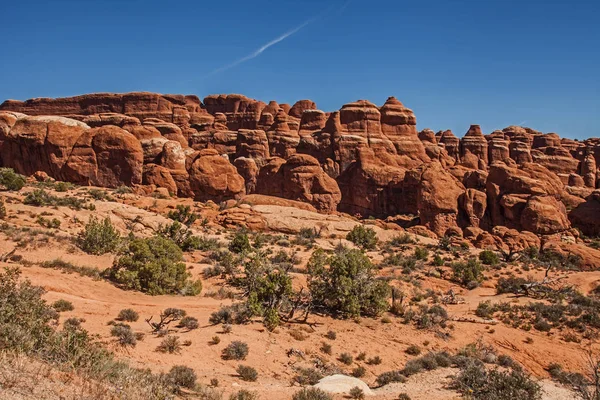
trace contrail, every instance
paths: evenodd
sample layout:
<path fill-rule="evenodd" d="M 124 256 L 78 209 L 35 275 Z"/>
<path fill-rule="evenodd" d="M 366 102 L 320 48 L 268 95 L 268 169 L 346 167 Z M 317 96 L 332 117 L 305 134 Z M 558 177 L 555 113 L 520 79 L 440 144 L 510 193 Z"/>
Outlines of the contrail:
<path fill-rule="evenodd" d="M 325 15 L 333 8 L 331 6 L 323 12 L 307 20 L 300 25 L 287 32 L 265 44 L 250 54 L 231 63 L 214 70 L 205 76 L 205 78 L 232 68 L 257 57 L 269 48 L 293 35 L 308 25 L 323 17 Z M 351 0 L 347 0 L 338 11 L 344 10 Z"/>

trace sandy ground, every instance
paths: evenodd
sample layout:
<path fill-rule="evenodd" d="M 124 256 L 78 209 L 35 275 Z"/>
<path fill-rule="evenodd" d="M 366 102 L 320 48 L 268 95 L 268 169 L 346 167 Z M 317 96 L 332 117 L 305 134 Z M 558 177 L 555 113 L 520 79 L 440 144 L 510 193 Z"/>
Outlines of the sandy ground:
<path fill-rule="evenodd" d="M 96 211 L 74 211 L 67 208 L 32 207 L 20 204 L 19 196 L 10 194 L 7 206 L 10 226 L 34 228 L 51 235 L 42 240 L 43 234 L 23 240 L 24 244 L 16 249 L 15 255 L 23 257 L 20 262 L 3 262 L 0 266 L 21 264 L 24 276 L 47 290 L 46 299 L 51 302 L 61 298 L 71 301 L 76 309 L 61 314 L 61 322 L 70 317 L 84 318 L 83 326 L 124 359 L 131 361 L 135 365 L 158 371 L 168 371 L 173 365 L 185 365 L 194 368 L 200 383 L 208 384 L 215 377 L 226 394 L 245 388 L 262 393 L 262 398 L 287 399 L 300 387 L 292 382 L 296 366 L 310 366 L 310 355 L 317 354 L 347 373 L 360 364 L 367 369 L 364 381 L 374 388 L 376 376 L 384 372 L 401 368 L 410 357 L 404 352 L 409 345 L 417 345 L 424 349 L 455 351 L 479 339 L 495 347 L 499 354 L 508 354 L 541 380 L 545 400 L 574 399 L 569 391 L 549 381 L 545 369 L 551 362 L 559 362 L 568 370 L 580 371 L 585 367 L 584 352 L 590 342 L 566 343 L 559 333 L 526 332 L 498 323 L 493 325 L 480 323 L 473 313 L 479 302 L 483 300 L 525 302 L 529 299 L 496 295 L 492 278 L 479 288 L 468 292 L 443 279 L 420 278 L 421 290 L 430 288 L 443 293 L 453 288 L 465 303 L 446 306 L 453 323 L 452 338 L 440 338 L 435 332 L 419 330 L 390 315 L 390 323 L 364 318 L 359 321 L 339 320 L 312 315 L 309 319 L 310 325 L 289 324 L 269 333 L 259 322 L 233 327 L 232 333 L 222 333 L 222 326 L 211 326 L 208 321 L 210 314 L 231 301 L 208 297 L 150 296 L 137 292 L 121 290 L 108 282 L 40 267 L 38 263 L 59 258 L 77 265 L 106 269 L 112 264 L 114 255 L 94 256 L 86 254 L 73 245 L 69 238 L 78 233 L 91 215 L 100 217 L 109 216 L 115 225 L 124 232 L 131 228 L 137 235 L 150 235 L 160 224 L 169 221 L 162 215 L 179 203 L 194 204 L 189 200 L 159 200 L 130 195 L 117 202 L 95 201 Z M 265 216 L 272 231 L 290 233 L 309 222 L 329 226 L 330 237 L 318 240 L 321 247 L 332 248 L 357 222 L 342 216 L 323 216 L 294 208 L 274 206 L 255 206 L 253 210 Z M 392 400 L 405 391 L 414 400 L 457 399 L 459 395 L 446 388 L 450 377 L 457 370 L 441 369 L 412 376 L 406 383 L 389 385 L 375 390 L 372 398 Z M 158 316 L 162 310 L 169 307 L 181 308 L 200 321 L 200 328 L 189 332 L 174 327 L 172 334 L 192 343 L 182 348 L 181 354 L 165 354 L 154 351 L 162 339 L 152 335 L 145 319 Z M 123 308 L 134 308 L 140 315 L 140 320 L 130 324 L 135 331 L 145 333 L 144 339 L 134 348 L 122 349 L 110 336 L 110 323 Z M 221 353 L 224 347 L 235 339 L 248 343 L 251 352 L 243 362 L 221 360 Z M 568 275 L 567 280 L 585 291 L 590 290 L 600 279 L 600 272 L 581 272 Z M 344 351 L 355 356 L 366 351 L 367 357 L 380 356 L 383 361 L 379 366 L 355 361 L 352 366 L 345 366 L 336 359 Z M 206 254 L 196 252 L 186 255 L 187 264 L 193 277 L 201 277 L 202 270 L 208 265 L 201 262 Z M 259 373 L 259 381 L 251 383 L 241 381 L 234 370 L 240 363 L 254 367 Z M 35 221 L 42 212 L 61 220 L 61 227 L 57 230 L 42 229 Z M 0 255 L 15 249 L 15 237 L 2 232 L 0 236 Z M 212 222 L 207 232 L 195 226 L 198 232 L 225 240 L 227 232 Z M 215 291 L 224 284 L 219 278 L 204 280 L 203 294 Z M 399 232 L 376 227 L 380 240 L 388 240 Z M 324 340 L 333 345 L 333 355 L 325 355 L 318 350 Z M 304 265 L 312 251 L 303 250 L 297 253 Z M 301 350 L 307 358 L 286 355 L 290 349 Z M 303 274 L 294 274 L 294 286 L 303 285 Z M 214 209 L 198 207 L 199 211 L 210 216 L 216 215 Z M 327 340 L 324 335 L 331 330 L 337 333 L 336 340 Z M 209 343 L 214 336 L 220 337 L 220 343 L 214 346 Z M 302 331 L 303 340 L 296 340 L 291 334 Z M 527 275 L 543 275 L 543 271 L 528 271 Z M 431 239 L 419 237 L 420 244 L 430 243 Z M 381 254 L 368 253 L 374 260 L 381 259 Z M 82 188 L 67 194 L 86 193 Z M 476 322 L 464 322 L 465 317 Z"/>

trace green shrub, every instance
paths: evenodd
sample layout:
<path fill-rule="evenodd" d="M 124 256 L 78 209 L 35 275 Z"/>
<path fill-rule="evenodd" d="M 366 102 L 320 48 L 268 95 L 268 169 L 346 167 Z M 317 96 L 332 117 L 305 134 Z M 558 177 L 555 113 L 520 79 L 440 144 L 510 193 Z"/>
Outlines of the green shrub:
<path fill-rule="evenodd" d="M 172 241 L 156 236 L 149 238 L 135 238 L 129 242 L 123 255 L 114 261 L 113 265 L 107 272 L 108 278 L 127 289 L 139 290 L 153 295 L 185 292 L 185 294 L 194 295 L 199 294 L 201 290 L 201 281 L 190 281 L 181 249 Z"/>
<path fill-rule="evenodd" d="M 471 288 L 478 286 L 482 282 L 484 277 L 483 274 L 484 268 L 479 261 L 474 258 L 469 258 L 466 263 L 464 262 L 457 262 L 452 265 L 453 273 L 452 279 L 458 283 L 466 287 Z"/>
<path fill-rule="evenodd" d="M 166 376 L 167 380 L 174 385 L 190 389 L 194 389 L 196 385 L 197 376 L 193 369 L 186 366 L 181 365 L 177 365 L 172 367 Z"/>
<path fill-rule="evenodd" d="M 74 197 L 57 197 L 50 194 L 43 189 L 35 189 L 35 190 L 27 194 L 23 201 L 23 204 L 35 206 L 64 206 L 75 210 L 79 210 L 83 208 L 87 208 L 91 210 L 96 208 L 92 205 L 85 207 L 85 201 Z"/>
<path fill-rule="evenodd" d="M 26 180 L 24 176 L 19 174 L 15 173 L 13 169 L 9 168 L 0 168 L 0 185 L 5 186 L 6 190 L 13 191 L 18 191 L 22 189 L 25 184 Z"/>
<path fill-rule="evenodd" d="M 333 397 L 329 394 L 320 389 L 310 387 L 312 388 L 304 388 L 297 392 L 293 395 L 292 400 L 333 400 Z"/>
<path fill-rule="evenodd" d="M 376 248 L 378 240 L 376 233 L 372 228 L 366 228 L 362 225 L 357 225 L 347 234 L 346 239 L 350 241 L 356 245 L 364 250 L 371 250 Z"/>
<path fill-rule="evenodd" d="M 233 341 L 223 350 L 222 354 L 222 358 L 226 360 L 245 360 L 246 356 L 248 355 L 249 349 L 248 345 L 246 343 L 239 341 Z"/>
<path fill-rule="evenodd" d="M 474 400 L 503 400 L 508 399 L 531 400 L 537 400 L 541 399 L 541 387 L 529 377 L 525 373 L 522 369 L 512 369 L 508 371 L 502 371 L 495 369 L 488 372 L 482 365 L 474 363 L 468 363 L 453 380 L 453 387 L 463 394 L 468 395 Z"/>
<path fill-rule="evenodd" d="M 197 219 L 198 215 L 192 212 L 190 206 L 186 205 L 181 205 L 177 205 L 176 210 L 172 210 L 168 212 L 168 218 L 181 223 L 187 226 L 191 226 Z"/>
<path fill-rule="evenodd" d="M 135 310 L 128 308 L 130 309 L 124 309 L 120 311 L 116 319 L 120 321 L 134 322 L 138 320 L 139 319 L 139 315 Z"/>
<path fill-rule="evenodd" d="M 162 340 L 160 344 L 157 348 L 157 351 L 164 353 L 177 354 L 180 352 L 182 346 L 178 336 L 168 336 Z"/>
<path fill-rule="evenodd" d="M 416 260 L 425 260 L 427 259 L 429 255 L 429 251 L 425 248 L 421 247 L 416 247 L 414 250 L 414 256 Z"/>
<path fill-rule="evenodd" d="M 69 301 L 62 299 L 60 299 L 55 301 L 52 305 L 53 308 L 58 312 L 72 311 L 75 309 L 74 308 L 73 304 Z"/>
<path fill-rule="evenodd" d="M 240 254 L 249 252 L 252 249 L 247 233 L 238 230 L 229 245 L 229 250 L 234 253 Z"/>
<path fill-rule="evenodd" d="M 483 250 L 479 255 L 479 259 L 483 264 L 493 266 L 497 265 L 500 261 L 500 259 L 498 255 L 494 252 L 490 250 Z"/>
<path fill-rule="evenodd" d="M 308 286 L 315 306 L 337 316 L 343 317 L 358 317 L 362 315 L 371 317 L 378 316 L 389 308 L 388 299 L 391 293 L 389 285 L 384 281 L 375 279 L 374 267 L 368 257 L 358 250 L 344 250 L 327 258 L 322 250 L 316 250 L 308 262 Z M 324 267 L 329 264 L 329 268 Z"/>
<path fill-rule="evenodd" d="M 248 321 L 252 316 L 252 314 L 245 303 L 237 303 L 232 305 L 224 306 L 220 309 L 212 313 L 209 318 L 209 323 L 214 325 L 221 324 L 242 324 Z"/>
<path fill-rule="evenodd" d="M 476 315 L 482 318 L 489 319 L 493 318 L 493 316 L 496 311 L 496 306 L 492 305 L 491 301 L 487 300 L 488 301 L 481 302 L 479 303 L 475 312 Z"/>
<path fill-rule="evenodd" d="M 444 260 L 439 254 L 435 254 L 434 256 L 433 263 L 434 266 L 443 266 L 444 264 Z"/>
<path fill-rule="evenodd" d="M 252 382 L 256 381 L 258 378 L 258 372 L 253 368 L 249 366 L 239 365 L 236 370 L 239 376 L 240 374 L 241 379 L 245 381 Z"/>
<path fill-rule="evenodd" d="M 496 286 L 496 290 L 497 294 L 509 293 L 518 294 L 523 290 L 523 286 L 531 282 L 526 279 L 518 277 L 511 276 L 507 278 L 502 277 L 498 279 Z"/>
<path fill-rule="evenodd" d="M 92 254 L 99 255 L 115 251 L 120 243 L 120 236 L 108 217 L 100 222 L 96 218 L 91 216 L 83 231 L 78 234 L 77 242 L 80 248 L 87 253 Z"/>
<path fill-rule="evenodd" d="M 326 338 L 332 340 L 336 340 L 337 336 L 337 333 L 334 331 L 331 330 L 327 332 L 325 336 Z"/>
<path fill-rule="evenodd" d="M 172 222 L 174 223 L 159 226 L 157 233 L 160 236 L 172 241 L 184 251 L 194 250 L 207 245 L 207 243 L 201 238 L 197 236 L 193 236 L 191 231 L 188 227 L 177 221 Z"/>

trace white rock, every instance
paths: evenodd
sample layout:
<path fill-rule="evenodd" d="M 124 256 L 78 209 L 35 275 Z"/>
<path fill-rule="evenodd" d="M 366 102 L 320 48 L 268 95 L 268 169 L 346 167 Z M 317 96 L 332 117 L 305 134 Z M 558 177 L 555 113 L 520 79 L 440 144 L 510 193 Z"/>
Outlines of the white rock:
<path fill-rule="evenodd" d="M 320 380 L 314 387 L 318 388 L 326 392 L 340 394 L 349 393 L 350 390 L 355 387 L 361 388 L 365 395 L 374 395 L 374 394 L 365 382 L 357 378 L 339 374 L 328 376 Z"/>

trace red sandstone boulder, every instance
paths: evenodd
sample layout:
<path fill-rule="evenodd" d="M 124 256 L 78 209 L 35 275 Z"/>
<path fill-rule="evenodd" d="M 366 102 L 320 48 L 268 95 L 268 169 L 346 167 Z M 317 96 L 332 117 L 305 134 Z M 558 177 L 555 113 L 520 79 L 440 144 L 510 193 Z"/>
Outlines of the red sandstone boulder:
<path fill-rule="evenodd" d="M 130 133 L 115 126 L 105 126 L 86 130 L 78 139 L 74 145 L 66 163 L 61 173 L 61 179 L 81 184 L 108 187 L 117 187 L 123 185 L 131 186 L 142 182 L 142 170 L 144 158 L 143 151 L 139 141 Z"/>
<path fill-rule="evenodd" d="M 312 205 L 318 210 L 324 212 L 334 212 L 341 199 L 341 193 L 336 181 L 325 173 L 315 158 L 305 154 L 295 154 L 286 161 L 278 158 L 273 158 L 260 170 L 256 190 L 260 194 L 282 197 L 287 199 L 306 202 Z"/>
<path fill-rule="evenodd" d="M 170 195 L 177 195 L 177 185 L 172 176 L 170 172 L 167 168 L 154 164 L 148 164 L 144 166 L 143 171 L 143 175 L 142 184 L 147 185 L 153 185 L 156 187 L 163 188 L 167 189 Z"/>
<path fill-rule="evenodd" d="M 241 130 L 237 132 L 236 141 L 236 146 L 235 157 L 246 157 L 254 159 L 262 164 L 262 160 L 269 158 L 270 155 L 269 150 L 269 145 L 266 133 L 261 130 Z"/>
<path fill-rule="evenodd" d="M 488 163 L 488 144 L 486 138 L 482 135 L 481 129 L 479 125 L 471 125 L 471 126 L 465 135 L 460 141 L 460 145 L 461 157 L 465 157 L 466 154 L 469 153 L 475 156 L 486 164 Z"/>
<path fill-rule="evenodd" d="M 424 168 L 421 174 L 417 202 L 418 209 L 421 219 L 421 223 L 440 236 L 445 235 L 448 230 L 457 227 L 457 221 L 459 205 L 459 198 L 465 191 L 464 186 L 453 176 L 444 170 L 439 163 L 434 162 Z"/>
<path fill-rule="evenodd" d="M 569 218 L 574 227 L 578 228 L 587 236 L 600 236 L 600 191 L 597 190 L 587 197 L 586 201 L 580 204 L 569 213 Z"/>
<path fill-rule="evenodd" d="M 381 128 L 383 135 L 393 143 L 397 154 L 406 156 L 411 159 L 418 160 L 422 162 L 429 161 L 429 157 L 426 155 L 424 146 L 419 138 L 416 126 L 416 118 L 412 110 L 408 109 L 399 101 L 394 97 L 389 97 L 380 110 L 381 116 Z"/>
<path fill-rule="evenodd" d="M 310 100 L 300 100 L 295 103 L 288 112 L 287 114 L 295 118 L 300 119 L 303 117 L 303 113 L 308 110 L 317 110 L 316 103 Z"/>
<path fill-rule="evenodd" d="M 54 116 L 28 116 L 10 117 L 5 114 L 2 131 L 0 155 L 3 165 L 13 168 L 16 172 L 27 175 L 31 175 L 37 171 L 43 171 L 53 178 L 61 179 L 62 170 L 70 155 L 73 147 L 83 133 L 91 129 L 85 124 L 72 119 Z"/>
<path fill-rule="evenodd" d="M 194 198 L 199 201 L 206 201 L 211 200 L 217 202 L 237 198 L 245 194 L 245 184 L 244 180 L 233 165 L 223 156 L 219 155 L 217 151 L 210 149 L 200 151 L 189 169 L 189 179 L 191 191 L 194 193 Z"/>
<path fill-rule="evenodd" d="M 269 146 L 269 152 L 271 156 L 287 158 L 294 154 L 299 143 L 300 138 L 297 132 L 291 130 L 288 124 L 288 115 L 281 109 L 276 116 L 275 121 L 271 128 L 267 133 L 267 135 Z"/>

